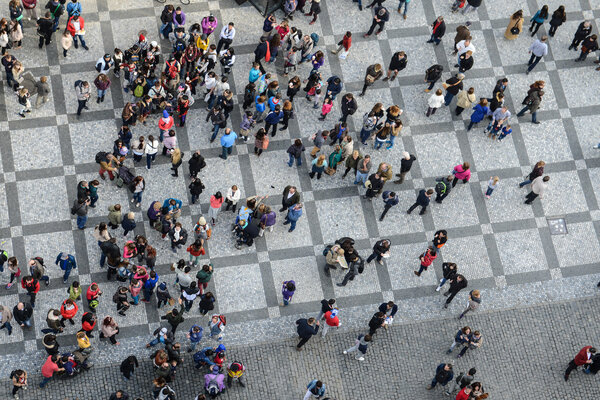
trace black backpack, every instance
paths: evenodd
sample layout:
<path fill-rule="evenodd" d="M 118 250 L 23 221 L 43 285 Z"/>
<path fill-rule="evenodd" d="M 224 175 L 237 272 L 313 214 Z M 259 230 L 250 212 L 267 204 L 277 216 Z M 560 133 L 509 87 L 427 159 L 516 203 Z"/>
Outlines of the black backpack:
<path fill-rule="evenodd" d="M 334 245 L 328 245 L 324 248 L 323 252 L 323 256 L 327 256 L 327 255 L 331 250 L 333 246 Z"/>
<path fill-rule="evenodd" d="M 441 181 L 436 184 L 435 189 L 436 193 L 442 195 L 440 194 L 445 194 L 447 190 L 447 185 L 442 181 Z"/>
<path fill-rule="evenodd" d="M 82 86 L 83 82 L 82 80 L 76 80 L 74 83 L 74 87 L 77 88 Z"/>
<path fill-rule="evenodd" d="M 95 157 L 95 162 L 99 164 L 104 161 L 107 161 L 108 159 L 107 157 L 108 153 L 106 152 L 98 152 Z"/>
<path fill-rule="evenodd" d="M 185 51 L 186 45 L 184 40 L 180 38 L 177 38 L 173 46 L 174 50 L 174 52 L 181 52 Z"/>

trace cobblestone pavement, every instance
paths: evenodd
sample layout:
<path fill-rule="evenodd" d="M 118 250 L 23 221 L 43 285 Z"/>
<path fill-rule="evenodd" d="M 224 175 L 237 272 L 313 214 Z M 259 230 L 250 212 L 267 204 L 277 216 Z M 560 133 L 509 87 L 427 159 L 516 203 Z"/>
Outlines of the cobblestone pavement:
<path fill-rule="evenodd" d="M 373 165 L 388 161 L 398 173 L 402 150 L 409 151 L 418 158 L 404 184 L 385 186 L 398 192 L 401 202 L 382 223 L 376 218 L 383 209 L 381 201 L 365 202 L 358 195 L 363 192 L 339 174 L 312 181 L 307 177 L 307 158 L 299 169 L 285 166 L 290 139 L 301 138 L 305 141 L 318 129 L 331 128 L 341 113 L 337 104 L 326 123 L 317 122 L 318 113 L 300 98 L 288 132 L 279 132 L 259 160 L 253 154 L 252 144 L 238 144 L 228 161 L 219 160 L 220 146 L 208 142 L 209 127 L 201 98 L 191 108 L 186 127 L 176 129 L 180 147 L 185 152 L 184 171 L 191 152 L 199 148 L 208 161 L 201 177 L 207 188 L 196 205 L 189 204 L 187 173 L 171 179 L 168 160 L 161 157 L 149 172 L 140 164 L 134 170 L 146 178 L 147 188 L 141 209 L 131 208 L 127 191 L 102 180 L 98 207 L 90 211 L 89 228 L 106 219 L 107 206 L 118 202 L 136 213 L 136 234 L 144 234 L 159 251 L 157 270 L 163 281 L 175 281 L 168 267 L 177 258 L 149 226 L 144 212 L 152 201 L 173 197 L 184 200 L 183 224 L 189 230 L 201 214 L 207 212 L 209 195 L 237 183 L 244 195 L 271 195 L 266 202 L 277 207 L 284 185 L 293 184 L 301 190 L 305 213 L 292 235 L 280 224 L 252 247 L 236 251 L 227 231 L 234 214 L 223 212 L 208 246 L 204 261 L 212 261 L 216 271 L 209 287 L 217 296 L 216 310 L 228 316 L 226 344 L 255 344 L 291 338 L 296 317 L 317 310 L 321 298 L 337 297 L 346 332 L 364 325 L 372 313 L 373 304 L 393 299 L 400 306 L 399 322 L 418 321 L 406 329 L 440 319 L 462 307 L 465 294 L 460 294 L 448 312 L 441 310 L 441 296 L 433 291 L 444 261 L 455 261 L 471 286 L 483 290 L 483 310 L 553 302 L 593 295 L 598 279 L 600 216 L 600 163 L 592 146 L 596 144 L 600 85 L 592 60 L 574 64 L 575 53 L 566 49 L 580 20 L 600 16 L 597 0 L 577 0 L 567 4 L 568 20 L 550 41 L 550 52 L 527 78 L 524 73 L 531 38 L 525 32 L 513 42 L 503 40 L 509 14 L 522 7 L 527 19 L 546 1 L 505 0 L 501 8 L 489 0 L 471 15 L 449 14 L 448 2 L 412 1 L 407 21 L 394 11 L 385 31 L 377 38 L 362 39 L 372 17 L 368 10 L 361 12 L 347 0 L 327 0 L 316 24 L 309 27 L 309 19 L 298 15 L 292 23 L 306 33 L 320 34 L 319 49 L 327 53 L 322 76 L 338 75 L 345 82 L 345 91 L 359 92 L 366 67 L 376 61 L 387 67 L 392 52 L 403 50 L 409 55 L 409 65 L 395 82 L 378 82 L 358 100 L 359 110 L 348 122 L 353 135 L 360 130 L 362 116 L 377 101 L 403 108 L 404 129 L 392 150 L 359 149 L 373 158 Z M 17 326 L 12 336 L 0 330 L 1 377 L 18 366 L 37 371 L 42 359 L 41 333 L 47 308 L 60 306 L 67 287 L 60 282 L 61 271 L 51 263 L 61 250 L 75 254 L 80 267 L 71 275 L 85 286 L 97 281 L 106 294 L 97 310 L 100 318 L 113 314 L 121 327 L 121 347 L 96 355 L 99 366 L 138 349 L 160 323 L 161 312 L 153 304 L 136 307 L 124 318 L 117 316 L 110 298 L 117 285 L 106 281 L 104 271 L 98 266 L 99 250 L 90 228 L 80 232 L 68 212 L 79 181 L 97 178 L 96 151 L 112 149 L 124 103 L 130 100 L 115 77 L 105 103 L 93 102 L 78 120 L 72 82 L 78 79 L 94 80 L 94 61 L 116 46 L 127 49 L 144 29 L 149 40 L 157 40 L 161 5 L 154 1 L 86 0 L 83 9 L 90 52 L 74 48 L 64 59 L 55 42 L 40 52 L 33 24 L 25 21 L 24 48 L 13 53 L 35 77 L 48 75 L 52 86 L 51 101 L 21 120 L 13 92 L 0 85 L 0 245 L 24 265 L 29 257 L 42 256 L 50 267 L 51 286 L 41 288 L 35 312 L 35 329 L 23 333 Z M 489 96 L 497 79 L 506 76 L 510 81 L 506 100 L 514 116 L 532 81 L 546 80 L 546 93 L 538 115 L 541 125 L 532 125 L 528 117 L 512 118 L 513 134 L 501 143 L 490 142 L 481 132 L 482 126 L 466 134 L 467 112 L 460 119 L 444 108 L 428 119 L 423 116 L 427 99 L 422 82 L 423 71 L 433 63 L 443 64 L 447 80 L 455 62 L 451 52 L 455 27 L 469 19 L 476 48 L 474 69 L 468 72 L 464 85 L 476 87 L 476 96 Z M 227 0 L 193 2 L 183 8 L 193 23 L 212 11 L 221 23 L 234 20 L 238 32 L 233 45 L 238 56 L 230 82 L 239 103 L 263 20 L 254 8 Z M 383 266 L 368 266 L 362 275 L 343 289 L 332 284 L 341 280 L 341 271 L 329 278 L 322 272 L 324 245 L 341 236 L 353 236 L 363 257 L 380 237 L 392 239 L 392 255 Z M 427 187 L 462 161 L 470 161 L 474 175 L 469 184 L 458 186 L 442 206 L 434 204 L 424 217 L 404 214 L 420 188 Z M 521 204 L 526 191 L 515 186 L 540 158 L 552 178 L 546 197 L 530 207 Z M 412 273 L 417 258 L 437 229 L 447 229 L 451 238 L 431 270 L 418 280 Z M 441 46 L 434 47 L 424 44 L 430 34 L 426 25 L 443 13 L 449 26 Z M 403 387 L 421 387 L 425 379 L 415 379 L 425 370 L 428 377 L 438 358 L 415 369 L 419 374 L 400 374 L 393 382 Z M 345 62 L 329 54 L 348 27 L 354 31 L 352 49 Z M 290 307 L 279 308 L 281 281 L 294 278 L 299 289 Z M 0 293 L 0 304 L 10 306 L 28 297 L 18 285 Z M 565 217 L 568 235 L 552 235 L 546 219 Z M 481 191 L 493 174 L 501 177 L 500 185 L 488 201 Z M 145 125 L 133 127 L 134 136 L 156 134 L 156 115 Z M 285 86 L 281 58 L 266 67 Z M 456 327 L 436 324 L 431 334 L 449 338 Z M 183 333 L 194 322 L 208 323 L 194 310 L 180 329 Z M 500 356 L 515 349 L 508 346 L 498 356 L 504 363 L 486 366 L 511 371 L 512 365 Z M 429 335 L 413 351 L 417 354 L 430 354 Z M 58 339 L 65 345 L 73 344 L 74 326 Z M 370 379 L 386 366 L 368 362 Z M 241 114 L 236 106 L 230 127 L 238 128 Z M 305 79 L 311 66 L 300 65 L 297 74 Z M 578 344 L 556 359 L 565 361 Z M 532 370 L 543 371 L 548 363 L 537 363 Z M 525 373 L 517 381 L 527 386 L 529 374 Z M 286 374 L 273 364 L 271 374 Z M 300 359 L 312 364 L 308 350 Z M 547 314 L 548 323 L 563 323 Z M 550 329 L 543 338 L 554 343 Z M 276 362 L 268 353 L 262 359 Z M 88 305 L 81 304 L 78 318 Z M 331 339 L 347 343 L 348 337 Z M 552 10 L 561 2 L 550 2 Z M 392 368 L 404 368 L 395 361 Z"/>
<path fill-rule="evenodd" d="M 352 345 L 356 332 L 339 333 L 330 331 L 325 340 L 319 336 L 310 340 L 301 354 L 294 350 L 295 341 L 288 340 L 249 346 L 228 348 L 228 360 L 241 360 L 247 367 L 247 389 L 236 386 L 225 392 L 224 399 L 273 399 L 290 400 L 303 398 L 305 384 L 318 377 L 327 385 L 327 396 L 339 400 L 377 399 L 384 400 L 411 399 L 445 399 L 440 388 L 430 391 L 425 390 L 439 362 L 452 362 L 456 373 L 476 367 L 476 381 L 480 381 L 492 399 L 515 400 L 543 399 L 554 400 L 583 400 L 598 398 L 600 391 L 596 378 L 576 371 L 566 384 L 562 377 L 567 363 L 582 346 L 597 342 L 597 332 L 600 326 L 595 316 L 600 303 L 598 297 L 550 304 L 474 314 L 459 322 L 451 318 L 441 320 L 394 325 L 390 330 L 377 333 L 364 362 L 355 361 L 353 357 L 341 352 Z M 117 366 L 96 368 L 68 381 L 52 382 L 42 391 L 35 388 L 40 376 L 32 377 L 26 398 L 62 400 L 70 399 L 106 399 L 111 392 L 121 388 L 131 395 L 150 399 L 152 372 L 151 362 L 144 358 L 142 367 L 131 382 L 123 382 Z M 184 360 L 184 367 L 179 369 L 172 387 L 176 391 L 178 399 L 190 400 L 202 390 L 203 373 L 193 368 L 189 354 Z M 445 354 L 457 329 L 465 324 L 482 331 L 484 343 L 481 349 L 467 352 L 460 360 Z"/>

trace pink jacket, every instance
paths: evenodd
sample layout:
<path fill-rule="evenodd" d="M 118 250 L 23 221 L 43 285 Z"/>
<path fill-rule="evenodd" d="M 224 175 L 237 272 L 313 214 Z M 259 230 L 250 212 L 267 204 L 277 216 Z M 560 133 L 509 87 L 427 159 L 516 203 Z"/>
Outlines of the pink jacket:
<path fill-rule="evenodd" d="M 470 169 L 464 170 L 462 165 L 458 165 L 454 167 L 454 173 L 455 177 L 462 180 L 467 179 L 467 181 L 470 180 L 471 175 L 471 171 Z"/>
<path fill-rule="evenodd" d="M 221 206 L 224 200 L 223 198 L 217 199 L 213 194 L 210 199 L 210 207 L 216 209 L 221 208 Z"/>
<path fill-rule="evenodd" d="M 139 282 L 135 285 L 131 284 L 130 287 L 130 292 L 133 297 L 138 296 L 142 288 L 142 283 L 141 281 L 137 281 Z"/>
<path fill-rule="evenodd" d="M 322 107 L 322 115 L 324 115 L 328 114 L 331 110 L 333 106 L 333 104 L 331 103 L 324 103 Z"/>

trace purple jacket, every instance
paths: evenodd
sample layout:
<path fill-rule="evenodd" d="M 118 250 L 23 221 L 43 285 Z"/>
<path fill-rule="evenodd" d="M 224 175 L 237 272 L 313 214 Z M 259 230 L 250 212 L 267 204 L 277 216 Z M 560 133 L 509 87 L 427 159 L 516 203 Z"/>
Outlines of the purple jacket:
<path fill-rule="evenodd" d="M 186 16 L 184 12 L 182 11 L 179 15 L 175 12 L 173 12 L 173 22 L 177 28 L 179 26 L 184 26 L 186 22 Z M 178 16 L 181 21 L 181 23 L 179 20 L 178 22 Z"/>
<path fill-rule="evenodd" d="M 323 67 L 324 62 L 324 58 L 323 56 L 318 62 L 316 58 L 312 60 L 311 61 L 314 70 L 318 70 L 322 65 Z"/>
<path fill-rule="evenodd" d="M 210 35 L 216 29 L 218 22 L 217 18 L 215 17 L 214 16 L 214 21 L 212 23 L 209 19 L 209 17 L 204 17 L 201 22 L 202 32 L 207 35 Z"/>
<path fill-rule="evenodd" d="M 161 212 L 160 207 L 158 211 L 154 209 L 154 204 L 158 202 L 157 201 L 153 201 L 155 202 L 152 202 L 147 212 L 148 218 L 152 221 L 154 221 L 158 219 L 161 214 Z"/>
<path fill-rule="evenodd" d="M 208 386 L 211 380 L 212 380 L 216 381 L 220 391 L 223 391 L 225 388 L 224 381 L 225 377 L 224 374 L 214 374 L 210 373 L 212 374 L 207 374 L 204 376 L 205 380 L 205 388 L 208 388 Z"/>
<path fill-rule="evenodd" d="M 261 217 L 260 222 L 262 224 L 266 227 L 274 226 L 276 223 L 276 217 L 277 215 L 275 211 L 271 211 L 270 213 L 266 214 L 265 214 Z"/>
<path fill-rule="evenodd" d="M 295 286 L 295 282 L 292 280 L 288 281 L 283 282 L 282 291 L 283 298 L 288 301 L 293 297 L 294 293 L 294 291 L 288 291 L 286 288 L 287 283 L 291 283 L 290 282 Z"/>

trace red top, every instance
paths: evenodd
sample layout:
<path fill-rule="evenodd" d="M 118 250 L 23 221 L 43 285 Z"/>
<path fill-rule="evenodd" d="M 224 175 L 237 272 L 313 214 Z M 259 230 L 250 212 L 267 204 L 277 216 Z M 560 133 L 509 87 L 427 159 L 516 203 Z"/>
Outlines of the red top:
<path fill-rule="evenodd" d="M 168 130 L 172 128 L 174 123 L 174 120 L 172 116 L 168 116 L 170 117 L 165 121 L 164 118 L 160 118 L 158 124 L 160 130 Z"/>
<path fill-rule="evenodd" d="M 94 290 L 91 289 L 92 285 L 96 283 L 91 283 L 93 284 L 89 286 L 87 290 L 86 295 L 87 300 L 92 300 L 97 298 L 100 291 L 100 289 L 98 285 L 98 289 L 94 291 Z"/>
<path fill-rule="evenodd" d="M 78 307 L 76 303 L 75 302 L 73 303 L 74 307 L 71 309 L 65 309 L 66 299 L 61 306 L 61 307 L 60 311 L 63 318 L 67 319 L 71 319 L 76 315 L 78 311 Z"/>
<path fill-rule="evenodd" d="M 47 360 L 46 360 L 41 369 L 42 375 L 47 378 L 48 378 L 52 377 L 53 373 L 59 370 L 59 369 L 58 365 L 51 360 L 52 356 L 48 356 Z"/>
<path fill-rule="evenodd" d="M 424 253 L 423 260 L 422 259 L 421 264 L 422 266 L 427 267 L 431 265 L 433 261 L 437 258 L 437 253 L 434 255 L 430 255 L 432 254 L 428 251 Z"/>
<path fill-rule="evenodd" d="M 347 52 L 351 46 L 352 40 L 351 36 L 346 36 L 346 34 L 343 38 L 342 43 L 342 45 Z"/>
<path fill-rule="evenodd" d="M 334 315 L 336 316 L 332 318 L 331 316 L 332 312 L 330 311 L 328 311 L 328 312 L 324 314 L 325 320 L 328 326 L 336 327 L 339 326 L 339 319 L 337 315 Z"/>
<path fill-rule="evenodd" d="M 35 280 L 35 279 L 31 282 L 26 284 L 25 279 L 26 278 L 23 278 L 21 284 L 23 289 L 25 289 L 29 292 L 35 293 L 39 293 L 40 287 L 39 281 Z"/>
<path fill-rule="evenodd" d="M 467 388 L 463 388 L 457 395 L 455 399 L 456 400 L 469 400 L 470 396 L 470 394 L 465 393 L 465 389 Z"/>
<path fill-rule="evenodd" d="M 592 348 L 592 346 L 586 346 L 581 349 L 576 356 L 575 355 L 574 361 L 577 366 L 580 366 L 585 365 L 588 360 L 588 356 L 587 353 L 590 348 Z"/>
<path fill-rule="evenodd" d="M 69 31 L 72 36 L 75 36 L 77 32 L 76 31 L 74 25 L 72 21 L 73 17 L 71 17 L 68 22 L 67 26 L 67 30 Z M 84 30 L 84 18 L 80 16 L 79 17 L 78 21 L 80 25 L 80 30 Z"/>

